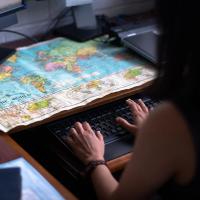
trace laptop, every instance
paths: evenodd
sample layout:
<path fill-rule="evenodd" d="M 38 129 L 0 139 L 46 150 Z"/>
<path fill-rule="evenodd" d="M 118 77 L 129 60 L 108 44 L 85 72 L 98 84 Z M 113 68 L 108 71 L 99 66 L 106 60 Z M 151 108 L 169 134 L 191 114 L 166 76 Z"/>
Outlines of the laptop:
<path fill-rule="evenodd" d="M 70 128 L 73 127 L 74 123 L 78 121 L 81 122 L 87 121 L 91 125 L 94 130 L 99 130 L 103 135 L 105 143 L 105 160 L 108 161 L 115 159 L 128 153 L 132 152 L 134 140 L 134 136 L 121 127 L 122 126 L 117 125 L 115 120 L 117 116 L 120 116 L 131 122 L 134 121 L 130 110 L 126 102 L 127 97 L 125 97 L 88 110 L 69 116 L 63 118 L 58 120 L 38 127 L 32 130 L 33 133 L 42 133 L 45 138 L 45 148 L 47 148 L 48 155 L 51 155 L 51 158 L 55 160 L 54 163 L 61 166 L 62 169 L 73 178 L 78 180 L 82 172 L 83 172 L 84 166 L 76 157 L 71 149 L 66 142 L 66 139 L 68 136 Z M 148 107 L 154 106 L 158 101 L 151 99 L 145 95 L 141 94 L 136 94 L 129 97 L 134 100 L 142 99 Z"/>
<path fill-rule="evenodd" d="M 155 28 L 148 30 L 148 29 L 143 32 L 133 32 L 126 37 L 122 39 L 122 43 L 127 47 L 135 52 L 141 56 L 145 58 L 149 61 L 155 64 L 158 62 L 157 49 L 160 32 L 158 31 L 159 30 Z"/>

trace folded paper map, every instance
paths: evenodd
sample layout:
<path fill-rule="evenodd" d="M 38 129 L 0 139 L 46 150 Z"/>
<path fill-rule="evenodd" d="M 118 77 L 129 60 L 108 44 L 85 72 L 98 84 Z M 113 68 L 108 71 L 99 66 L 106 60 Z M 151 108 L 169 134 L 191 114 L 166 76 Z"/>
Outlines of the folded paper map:
<path fill-rule="evenodd" d="M 141 85 L 153 79 L 156 74 L 147 67 L 149 64 L 130 54 L 125 48 L 113 46 L 100 40 L 92 40 L 87 42 L 81 43 L 62 38 L 58 38 L 34 45 L 17 49 L 16 54 L 12 56 L 0 66 L 0 130 L 6 132 L 18 126 L 30 124 L 47 118 L 61 111 L 84 105 L 98 98 L 100 98 L 108 94 Z"/>

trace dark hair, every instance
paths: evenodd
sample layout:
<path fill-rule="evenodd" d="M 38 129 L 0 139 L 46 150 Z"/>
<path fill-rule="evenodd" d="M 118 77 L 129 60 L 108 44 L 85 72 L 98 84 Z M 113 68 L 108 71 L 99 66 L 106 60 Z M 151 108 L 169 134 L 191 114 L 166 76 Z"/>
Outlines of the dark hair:
<path fill-rule="evenodd" d="M 199 30 L 200 10 L 200 6 L 198 5 L 198 1 L 194 0 L 187 1 L 185 0 L 156 0 L 156 12 L 158 23 L 160 26 L 162 35 L 160 40 L 158 49 L 159 63 L 157 66 L 158 75 L 153 85 L 154 91 L 154 95 L 162 99 L 171 99 L 177 96 L 189 97 L 193 97 L 197 96 L 197 93 L 200 94 L 198 88 L 198 81 L 200 84 L 200 77 L 198 73 L 198 67 L 200 67 L 200 54 L 198 50 L 200 47 L 200 34 Z"/>

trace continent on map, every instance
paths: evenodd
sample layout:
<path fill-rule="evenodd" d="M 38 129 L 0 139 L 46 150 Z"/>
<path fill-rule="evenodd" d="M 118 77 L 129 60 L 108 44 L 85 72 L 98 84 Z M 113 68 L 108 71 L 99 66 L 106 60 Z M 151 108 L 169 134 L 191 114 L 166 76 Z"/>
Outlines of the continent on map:
<path fill-rule="evenodd" d="M 67 56 L 66 55 L 62 57 L 61 56 L 56 59 L 60 58 L 59 59 L 59 60 L 55 62 L 50 62 L 45 65 L 45 70 L 48 71 L 52 71 L 56 70 L 60 68 L 65 69 L 70 72 L 80 73 L 81 71 L 80 67 L 76 64 L 78 57 L 80 60 L 80 58 L 84 59 L 89 57 L 93 55 L 97 52 L 97 49 L 94 47 L 84 47 L 86 48 L 81 48 L 77 50 L 74 54 Z M 48 56 L 43 52 L 38 53 L 41 59 L 42 55 L 44 60 L 45 57 L 47 61 L 50 57 L 46 57 Z M 55 50 L 54 52 L 53 50 L 54 54 L 56 54 Z M 51 52 L 52 54 L 52 51 Z"/>
<path fill-rule="evenodd" d="M 56 70 L 60 68 L 62 69 L 66 69 L 69 72 L 75 72 L 80 73 L 81 71 L 80 67 L 76 65 L 76 58 L 71 56 L 72 57 L 67 57 L 63 58 L 63 61 L 53 62 L 47 63 L 45 66 L 45 70 L 48 71 L 52 71 Z"/>
<path fill-rule="evenodd" d="M 92 46 L 90 47 L 81 48 L 77 51 L 76 55 L 80 58 L 87 58 L 97 53 L 97 48 Z"/>
<path fill-rule="evenodd" d="M 51 63 L 47 63 L 45 66 L 45 70 L 48 71 L 53 71 L 60 68 L 65 68 L 65 64 L 62 62 L 49 62 Z"/>
<path fill-rule="evenodd" d="M 71 42 L 71 48 L 69 48 L 69 44 L 68 44 L 63 43 L 65 42 L 61 43 L 59 47 L 52 48 L 49 52 L 41 51 L 37 52 L 38 60 L 39 61 L 44 62 L 44 69 L 49 72 L 54 71 L 58 69 L 65 69 L 68 71 L 66 72 L 80 73 L 82 72 L 80 66 L 77 65 L 77 60 L 80 59 L 86 59 L 93 55 L 97 54 L 97 48 L 93 45 L 89 43 L 86 45 L 84 44 L 83 46 L 74 42 Z"/>
<path fill-rule="evenodd" d="M 22 115 L 21 117 L 24 121 L 28 121 L 32 119 L 30 115 Z"/>
<path fill-rule="evenodd" d="M 36 89 L 43 93 L 45 93 L 46 92 L 45 87 L 46 79 L 38 75 L 29 75 L 31 76 L 26 76 L 21 78 L 21 82 L 24 84 L 29 84 L 33 85 Z"/>
<path fill-rule="evenodd" d="M 13 68 L 10 66 L 6 66 L 0 65 L 0 81 L 5 80 L 3 79 L 10 78 L 12 76 Z"/>
<path fill-rule="evenodd" d="M 62 56 L 67 57 L 65 56 L 73 56 L 77 57 L 78 55 L 83 56 L 90 56 L 97 52 L 96 48 L 97 44 L 95 41 L 90 41 L 83 43 L 77 42 L 70 40 L 60 40 L 62 41 L 58 43 L 60 44 L 56 46 L 49 46 L 49 51 L 45 55 L 55 59 L 57 58 L 61 58 Z M 83 53 L 84 52 L 86 53 Z"/>
<path fill-rule="evenodd" d="M 142 72 L 140 68 L 132 68 L 134 69 L 130 69 L 125 73 L 124 77 L 127 79 L 133 79 L 142 74 Z"/>
<path fill-rule="evenodd" d="M 46 100 L 43 100 L 29 104 L 28 109 L 30 112 L 34 112 L 45 108 L 48 108 L 50 104 L 50 100 L 48 99 L 44 99 Z"/>
<path fill-rule="evenodd" d="M 17 59 L 17 55 L 15 54 L 13 55 L 6 60 L 10 62 L 12 63 L 16 63 Z"/>
<path fill-rule="evenodd" d="M 47 52 L 43 51 L 38 51 L 37 54 L 39 62 L 40 61 L 44 61 L 44 62 L 49 60 L 49 59 L 52 57 L 48 56 Z"/>
<path fill-rule="evenodd" d="M 76 65 L 77 59 L 75 56 L 67 56 L 69 57 L 65 57 L 63 60 L 63 61 L 65 64 L 67 71 L 72 72 L 81 72 L 81 71 L 80 67 Z"/>
<path fill-rule="evenodd" d="M 94 80 L 90 82 L 86 85 L 87 89 L 100 89 L 101 87 L 100 88 L 102 81 L 100 80 Z"/>

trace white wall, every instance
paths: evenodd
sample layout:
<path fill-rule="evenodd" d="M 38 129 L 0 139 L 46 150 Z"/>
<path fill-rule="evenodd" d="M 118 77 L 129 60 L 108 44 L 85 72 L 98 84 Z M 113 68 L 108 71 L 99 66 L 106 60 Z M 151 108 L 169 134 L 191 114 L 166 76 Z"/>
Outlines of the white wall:
<path fill-rule="evenodd" d="M 21 11 L 17 13 L 19 23 L 6 29 L 14 30 L 31 36 L 37 35 L 46 31 L 48 26 L 52 19 L 54 19 L 58 14 L 65 6 L 65 0 L 47 0 L 39 1 L 31 0 L 27 0 L 27 9 Z M 126 14 L 143 12 L 152 8 L 154 0 L 94 0 L 93 6 L 96 14 L 105 14 L 109 16 L 113 16 L 119 14 Z M 0 43 L 3 43 L 15 40 L 21 39 L 21 37 L 14 34 L 6 33 L 0 33 Z M 67 23 L 71 22 L 72 18 L 68 16 L 68 18 L 61 22 Z"/>

